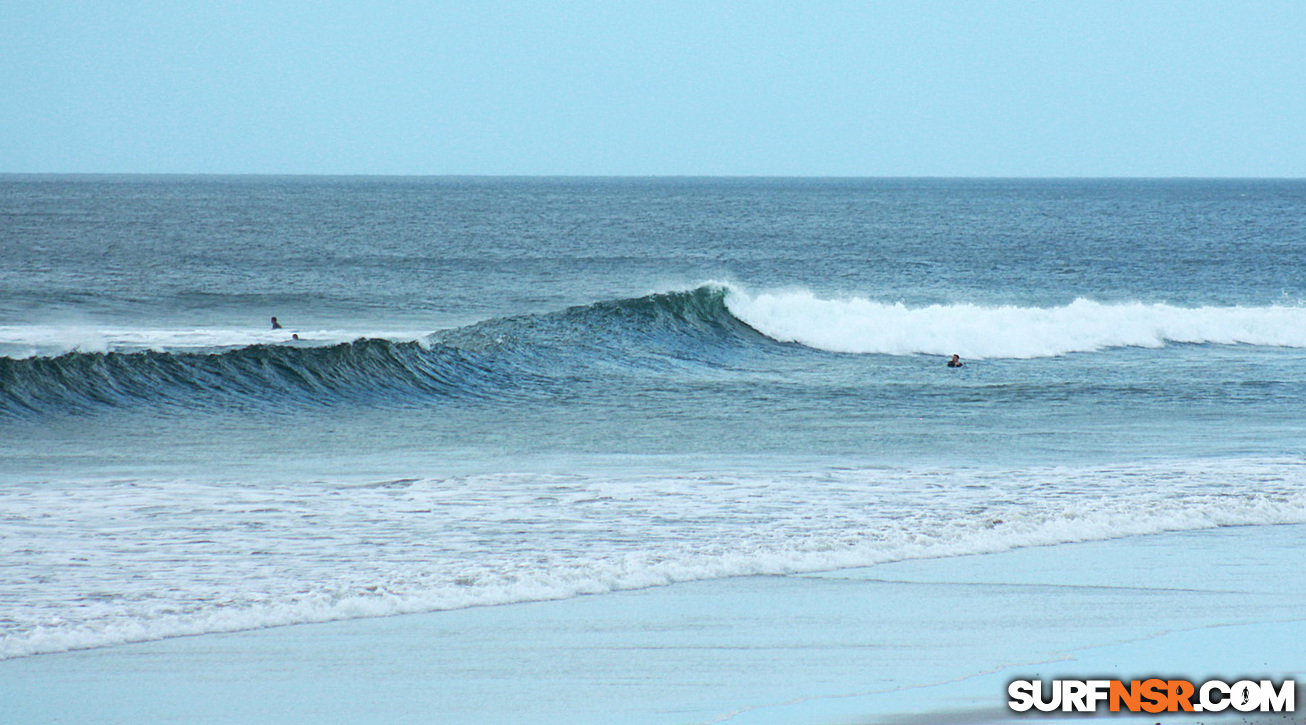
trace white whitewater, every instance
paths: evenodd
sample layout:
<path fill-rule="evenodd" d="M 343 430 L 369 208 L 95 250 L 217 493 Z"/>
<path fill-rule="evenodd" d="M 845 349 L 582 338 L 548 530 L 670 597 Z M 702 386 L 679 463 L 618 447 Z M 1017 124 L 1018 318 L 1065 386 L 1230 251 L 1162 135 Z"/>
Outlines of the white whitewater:
<path fill-rule="evenodd" d="M 758 331 L 777 340 L 834 352 L 849 353 L 961 355 L 966 358 L 1040 358 L 1123 347 L 1161 348 L 1169 343 L 1212 344 L 1306 348 L 1306 307 L 1281 305 L 1253 307 L 1206 307 L 1188 308 L 1156 303 L 1104 303 L 1081 298 L 1059 307 L 986 306 L 967 303 L 910 307 L 900 303 L 891 304 L 858 297 L 825 300 L 807 291 L 749 293 L 732 287 L 726 298 L 727 306 L 734 315 Z"/>

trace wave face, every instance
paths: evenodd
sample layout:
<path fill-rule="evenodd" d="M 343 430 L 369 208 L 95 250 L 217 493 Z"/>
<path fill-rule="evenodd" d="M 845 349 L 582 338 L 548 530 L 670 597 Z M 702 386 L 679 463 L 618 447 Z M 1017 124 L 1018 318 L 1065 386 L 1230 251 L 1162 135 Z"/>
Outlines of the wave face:
<path fill-rule="evenodd" d="M 697 289 L 575 307 L 555 313 L 502 318 L 439 333 L 419 342 L 363 339 L 321 347 L 263 343 L 224 351 L 71 352 L 56 357 L 0 358 L 0 413 L 21 414 L 145 403 L 199 407 L 226 403 L 319 405 L 345 401 L 408 400 L 455 397 L 527 396 L 549 391 L 551 384 L 590 373 L 598 365 L 644 368 L 717 363 L 734 346 L 764 339 L 725 310 L 725 288 L 706 286 Z"/>
<path fill-rule="evenodd" d="M 821 299 L 806 291 L 751 295 L 732 291 L 727 300 L 729 310 L 746 324 L 772 338 L 832 352 L 851 353 L 959 355 L 969 358 L 1038 358 L 1124 347 L 1160 348 L 1169 343 L 1245 345 L 1306 348 L 1306 307 L 1292 306 L 1183 308 L 1164 304 L 1120 303 L 1109 304 L 1083 299 L 1058 307 L 983 306 L 972 304 L 935 305 L 914 308 L 856 298 L 837 300 Z"/>
<path fill-rule="evenodd" d="M 417 343 L 399 343 L 383 340 L 360 340 L 324 348 L 298 348 L 274 345 L 257 345 L 220 353 L 178 353 L 150 351 L 131 353 L 70 353 L 54 358 L 0 359 L 0 410 L 36 412 L 147 402 L 198 407 L 237 398 L 250 403 L 319 403 L 349 399 L 364 399 L 380 394 L 445 395 L 482 390 L 505 382 L 473 357 L 452 349 L 427 350 Z"/>
<path fill-rule="evenodd" d="M 559 353 L 575 358 L 589 357 L 635 365 L 659 364 L 674 360 L 718 362 L 726 351 L 766 340 L 734 315 L 725 304 L 731 289 L 720 285 L 703 285 L 691 290 L 659 293 L 637 298 L 594 303 L 548 314 L 505 317 L 431 335 L 430 340 L 462 349 L 530 357 L 535 354 Z"/>

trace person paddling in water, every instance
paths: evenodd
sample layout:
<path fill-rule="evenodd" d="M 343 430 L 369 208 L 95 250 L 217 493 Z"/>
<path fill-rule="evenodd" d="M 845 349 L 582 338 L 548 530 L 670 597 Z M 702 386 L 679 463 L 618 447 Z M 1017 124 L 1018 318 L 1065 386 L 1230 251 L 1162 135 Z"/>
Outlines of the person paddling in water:
<path fill-rule="evenodd" d="M 958 368 L 963 366 L 963 364 L 960 360 L 959 355 L 953 354 L 951 358 L 947 363 L 947 366 L 951 368 Z"/>
<path fill-rule="evenodd" d="M 282 325 L 278 323 L 277 317 L 273 316 L 271 319 L 271 325 L 273 330 L 282 329 Z"/>

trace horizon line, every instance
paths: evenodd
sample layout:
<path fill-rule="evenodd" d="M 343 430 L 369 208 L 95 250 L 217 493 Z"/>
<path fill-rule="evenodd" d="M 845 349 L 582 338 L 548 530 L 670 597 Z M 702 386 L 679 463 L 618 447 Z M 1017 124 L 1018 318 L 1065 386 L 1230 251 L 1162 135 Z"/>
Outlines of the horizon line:
<path fill-rule="evenodd" d="M 311 173 L 289 172 L 23 172 L 0 171 L 0 178 L 13 177 L 47 178 L 58 177 L 102 178 L 142 177 L 165 178 L 262 178 L 341 179 L 436 179 L 493 180 L 814 180 L 895 180 L 972 181 L 995 180 L 1028 181 L 1304 181 L 1306 176 L 1202 176 L 1188 175 L 1156 176 L 1102 175 L 1064 175 L 1032 176 L 1010 175 L 779 175 L 753 174 L 531 174 L 411 173 Z"/>

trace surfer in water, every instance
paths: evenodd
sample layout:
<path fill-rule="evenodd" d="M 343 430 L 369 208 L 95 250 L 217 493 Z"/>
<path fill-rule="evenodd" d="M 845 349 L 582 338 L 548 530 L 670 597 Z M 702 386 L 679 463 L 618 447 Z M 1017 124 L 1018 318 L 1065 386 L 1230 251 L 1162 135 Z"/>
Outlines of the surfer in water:
<path fill-rule="evenodd" d="M 959 355 L 953 354 L 951 358 L 947 363 L 947 366 L 951 368 L 958 368 L 963 366 L 963 364 L 960 360 Z"/>
<path fill-rule="evenodd" d="M 271 325 L 273 330 L 282 329 L 282 325 L 278 323 L 277 317 L 273 316 L 271 319 Z"/>

